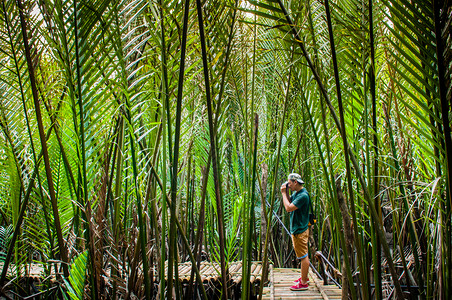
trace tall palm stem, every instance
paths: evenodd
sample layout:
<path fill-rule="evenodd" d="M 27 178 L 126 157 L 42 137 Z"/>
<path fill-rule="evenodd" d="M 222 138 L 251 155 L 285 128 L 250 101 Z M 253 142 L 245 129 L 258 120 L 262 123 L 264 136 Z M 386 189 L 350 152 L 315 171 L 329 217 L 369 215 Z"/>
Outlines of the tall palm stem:
<path fill-rule="evenodd" d="M 370 82 L 370 87 L 372 107 L 372 119 L 374 160 L 372 180 L 373 182 L 373 191 L 372 195 L 374 199 L 375 206 L 377 210 L 378 219 L 377 219 L 372 222 L 380 222 L 381 218 L 381 206 L 378 194 L 379 196 L 378 157 L 378 148 L 377 125 L 376 95 L 375 72 L 375 50 L 374 41 L 373 18 L 373 0 L 369 0 L 368 4 L 369 16 L 370 52 L 371 55 L 370 60 L 370 68 L 369 72 Z M 372 248 L 374 259 L 374 272 L 375 284 L 376 298 L 381 300 L 382 296 L 381 261 L 381 244 L 380 239 L 375 230 L 372 230 L 372 236 L 374 240 Z M 363 268 L 365 263 L 363 260 Z"/>
<path fill-rule="evenodd" d="M 364 105 L 363 127 L 365 134 L 364 138 L 365 142 L 365 156 L 363 159 L 363 172 L 367 178 L 367 183 L 371 186 L 372 171 L 371 164 L 371 154 L 369 132 L 372 127 L 369 124 L 369 105 L 368 94 L 366 88 L 368 84 L 367 80 L 371 75 L 367 74 L 373 71 L 367 71 L 369 63 L 368 52 L 368 47 L 362 47 L 361 53 L 361 67 L 363 71 L 361 83 L 363 88 L 363 93 L 362 93 Z M 366 280 L 370 281 L 370 267 L 374 257 L 372 255 L 376 248 L 370 246 L 375 244 L 375 237 L 376 233 L 371 226 L 370 222 L 364 219 L 361 213 L 359 220 L 365 225 L 366 231 L 370 232 L 371 238 L 370 244 L 367 236 L 363 236 L 361 239 L 365 248 L 361 250 L 366 255 L 371 255 L 371 259 L 363 261 L 364 265 L 363 274 Z M 366 26 L 366 18 L 365 20 L 366 13 L 366 2 L 362 0 L 361 7 L 361 21 L 362 27 Z M 371 295 L 371 286 L 368 284 L 363 286 L 362 292 L 367 295 Z M 365 207 L 363 202 L 358 197 L 358 205 Z M 368 38 L 365 31 L 362 36 L 363 40 Z M 357 148 L 356 139 L 353 144 L 355 149 Z M 371 96 L 371 102 L 373 99 Z"/>
<path fill-rule="evenodd" d="M 5 1 L 2 1 L 2 9 L 4 20 L 6 24 L 6 27 L 9 38 L 9 45 L 11 49 L 20 89 L 20 93 L 29 136 L 35 164 L 35 168 L 29 183 L 28 189 L 25 188 L 22 177 L 20 177 L 21 187 L 22 189 L 27 191 L 23 201 L 19 208 L 20 210 L 15 220 L 16 224 L 7 254 L 5 260 L 0 280 L 0 285 L 2 285 L 7 273 L 11 257 L 16 245 L 16 240 L 19 234 L 25 212 L 27 207 L 31 189 L 34 185 L 34 181 L 36 177 L 39 166 L 40 159 L 42 156 L 42 151 L 39 157 L 39 161 L 36 156 L 34 144 L 30 128 L 30 124 L 25 101 L 25 96 L 21 73 L 19 69 L 19 64 L 18 59 L 13 42 L 13 38 L 10 23 L 5 5 Z M 6 123 L 4 124 L 0 118 L 0 125 L 12 149 L 12 153 L 17 151 L 14 151 L 15 146 Z M 53 247 L 53 240 L 50 235 L 49 224 L 47 220 L 47 210 L 43 209 L 46 217 L 46 223 L 49 234 L 49 239 L 52 245 L 51 250 Z M 20 174 L 21 171 L 19 167 L 19 163 L 16 162 L 17 173 Z M 44 203 L 45 200 L 42 196 L 41 199 Z M 51 131 L 52 127 L 48 133 Z M 40 190 L 42 194 L 41 187 Z M 41 184 L 39 184 L 40 188 Z"/>
<path fill-rule="evenodd" d="M 88 184 L 86 162 L 85 135 L 85 124 L 84 99 L 82 91 L 82 82 L 81 69 L 82 67 L 80 59 L 80 47 L 79 43 L 85 43 L 84 39 L 79 39 L 79 20 L 77 0 L 74 0 L 73 7 L 74 5 L 74 29 L 75 45 L 76 67 L 76 80 L 78 101 L 80 122 L 79 127 L 80 140 L 77 149 L 77 151 L 79 146 L 81 153 L 77 153 L 81 162 L 81 170 L 79 164 L 78 169 L 79 182 L 77 190 L 78 199 L 80 200 L 85 209 L 83 214 L 88 222 L 86 224 L 85 237 L 88 242 L 89 252 L 90 257 L 94 260 L 95 255 L 94 242 L 91 236 L 92 223 L 91 222 L 91 205 L 88 199 Z M 92 264 L 88 265 L 90 281 L 92 287 L 91 292 L 94 299 L 100 294 L 95 283 L 96 274 L 96 270 Z M 74 113 L 74 120 L 76 120 L 76 116 Z"/>
<path fill-rule="evenodd" d="M 115 166 L 116 166 L 114 198 L 113 200 L 112 223 L 112 229 L 113 239 L 116 245 L 118 245 L 120 241 L 121 228 L 120 215 L 120 199 L 122 183 L 123 177 L 122 176 L 124 157 L 123 158 L 124 138 L 124 118 L 120 117 L 118 121 L 118 127 L 116 150 L 116 161 Z M 118 276 L 118 263 L 115 259 L 112 263 L 113 263 L 112 274 Z M 115 280 L 113 283 L 113 299 L 116 299 L 117 282 Z M 119 254 L 119 251 L 115 253 L 115 254 Z M 119 247 L 115 248 L 118 249 Z"/>
<path fill-rule="evenodd" d="M 162 133 L 164 130 L 164 122 L 161 122 L 155 137 L 154 152 L 152 160 L 152 165 L 147 165 L 148 179 L 145 200 L 147 204 L 150 215 L 151 238 L 155 241 L 155 245 L 160 245 L 164 239 L 161 235 L 161 231 L 159 230 L 158 217 L 158 210 L 156 201 L 149 201 L 149 199 L 156 199 L 156 181 L 151 170 L 155 166 L 157 165 L 157 160 L 159 156 L 160 151 L 159 150 Z M 153 259 L 155 254 L 157 261 L 158 266 L 164 265 L 164 260 L 162 260 L 158 247 L 153 247 L 154 249 L 153 253 L 150 257 L 151 261 L 150 261 L 152 276 L 154 276 L 154 267 Z M 151 277 L 149 282 L 154 282 L 153 277 Z M 153 294 L 153 287 L 151 284 L 151 294 Z M 162 278 L 161 282 L 165 281 Z M 160 274 L 159 272 L 156 273 Z"/>
<path fill-rule="evenodd" d="M 254 207 L 256 179 L 257 157 L 258 129 L 258 116 L 259 115 L 255 114 L 254 127 L 254 133 L 253 135 L 254 139 L 252 151 L 253 151 L 252 170 L 252 178 L 251 185 L 252 185 L 250 199 L 250 203 L 246 207 L 245 215 L 244 217 L 247 221 L 245 222 L 244 235 L 243 263 L 242 272 L 242 299 L 249 299 L 250 295 L 249 293 L 250 285 L 251 256 L 252 240 L 252 229 L 254 225 L 252 221 L 252 217 L 254 214 L 254 209 L 251 209 Z"/>
<path fill-rule="evenodd" d="M 334 217 L 333 220 L 337 223 L 336 226 L 341 227 L 342 222 L 340 218 L 338 201 L 336 189 L 333 190 L 332 183 L 335 182 L 332 160 L 331 153 L 330 136 L 326 121 L 327 120 L 326 116 L 324 99 L 321 95 L 320 107 L 321 113 L 321 119 L 325 141 L 327 161 L 326 164 L 320 145 L 320 140 L 317 136 L 317 132 L 315 131 L 313 119 L 309 110 L 308 111 L 308 116 L 310 120 L 319 153 L 321 157 L 322 164 L 324 171 L 328 190 L 333 201 L 333 209 L 332 213 Z M 308 1 L 308 14 L 309 26 L 314 46 L 314 60 L 317 66 L 322 63 L 318 56 L 318 49 L 316 37 L 314 30 L 310 1 Z M 339 235 L 339 239 L 341 243 L 342 249 L 346 249 L 344 235 Z M 322 234 L 319 240 L 319 249 L 322 249 L 323 239 L 323 229 Z M 338 258 L 339 256 L 339 247 L 333 247 L 336 248 L 335 255 Z M 341 269 L 341 261 L 337 258 L 338 266 Z"/>
<path fill-rule="evenodd" d="M 195 254 L 197 267 L 199 270 L 201 255 L 203 234 L 205 222 L 205 202 L 207 187 L 208 178 L 212 159 L 212 147 L 215 145 L 211 145 L 210 151 L 208 155 L 208 159 L 203 177 L 201 188 L 201 198 L 200 213 L 199 224 L 197 234 L 195 238 Z M 229 66 L 229 60 L 232 47 L 232 43 L 234 36 L 234 27 L 236 19 L 236 15 L 237 9 L 233 9 L 232 14 L 232 18 L 230 32 L 228 39 L 225 56 L 224 65 L 222 69 L 221 78 L 220 89 L 217 103 L 215 111 L 214 132 L 216 132 L 218 127 L 218 121 L 220 114 L 221 104 L 223 96 L 225 85 L 226 74 Z M 192 268 L 190 279 L 189 286 L 187 293 L 189 296 L 192 288 L 192 282 L 194 273 L 194 269 Z M 235 7 L 237 7 L 237 0 L 235 1 Z M 197 290 L 197 283 L 196 281 L 195 290 Z"/>
<path fill-rule="evenodd" d="M 439 89 L 444 137 L 445 141 L 445 155 L 444 160 L 447 167 L 446 200 L 444 204 L 444 237 L 444 247 L 446 255 L 442 257 L 443 274 L 442 278 L 443 282 L 441 283 L 444 288 L 444 295 L 442 295 L 445 299 L 450 298 L 451 294 L 452 277 L 450 263 L 451 265 L 452 245 L 452 239 L 450 233 L 452 226 L 451 222 L 452 212 L 452 142 L 449 116 L 450 110 L 450 103 L 447 98 L 446 75 L 446 70 L 444 53 L 443 38 L 442 36 L 443 26 L 441 22 L 441 9 L 445 9 L 441 5 L 442 1 L 438 0 L 433 0 L 433 5 L 435 29 L 436 53 L 438 71 Z M 445 256 L 449 258 L 448 260 L 444 260 Z M 446 11 L 442 14 L 447 15 Z"/>
<path fill-rule="evenodd" d="M 162 155 L 162 168 L 161 166 L 163 180 L 162 193 L 162 214 L 161 221 L 162 233 L 166 233 L 167 209 L 166 189 L 167 181 L 167 170 L 166 165 L 168 152 L 172 158 L 171 139 L 171 131 L 169 109 L 168 88 L 167 69 L 166 54 L 165 33 L 163 7 L 163 1 L 160 1 L 159 9 L 160 15 L 161 45 L 163 81 L 161 85 L 162 91 L 162 103 L 163 103 L 161 119 L 162 119 L 163 140 Z M 164 300 L 165 292 L 165 269 L 166 247 L 166 239 L 162 235 L 160 249 L 160 298 Z M 168 138 L 168 150 L 164 149 Z M 167 130 L 165 130 L 165 126 L 167 126 Z"/>
<path fill-rule="evenodd" d="M 346 151 L 347 139 L 345 128 L 345 124 L 343 112 L 342 99 L 338 66 L 337 62 L 335 45 L 330 12 L 329 1 L 325 0 L 325 7 L 328 26 L 329 38 L 331 46 L 331 50 L 333 65 L 337 94 L 341 126 L 341 135 L 343 140 L 344 152 L 346 166 L 347 180 L 349 195 L 349 199 L 354 226 L 353 226 L 355 238 L 355 243 L 358 250 L 357 252 L 358 256 L 358 262 L 360 270 L 364 270 L 363 265 L 364 267 L 362 252 L 360 251 L 361 247 L 361 241 L 359 236 L 356 216 L 354 198 L 354 193 L 352 185 L 351 169 L 348 151 Z M 347 274 L 349 279 L 349 287 L 351 291 L 353 300 L 357 297 L 351 274 Z M 361 280 L 365 279 L 362 273 L 365 273 L 360 271 Z M 363 285 L 367 287 L 367 282 L 363 281 Z M 364 299 L 367 299 L 367 295 L 364 293 Z M 345 261 L 350 258 L 344 258 Z M 347 268 L 348 272 L 349 268 Z"/>
<path fill-rule="evenodd" d="M 161 188 L 162 190 L 162 208 L 161 225 L 162 231 L 161 229 L 162 234 L 166 234 L 167 226 L 167 201 L 168 201 L 166 192 L 167 176 L 166 162 L 167 155 L 165 150 L 163 146 L 162 157 L 163 157 L 162 162 L 162 167 L 161 165 L 162 173 L 162 177 L 163 183 Z M 165 300 L 165 269 L 166 247 L 166 239 L 162 236 L 161 240 L 160 251 L 160 298 Z M 163 130 L 163 145 L 166 145 L 167 134 L 166 130 Z M 163 128 L 166 124 L 166 118 L 165 113 L 162 113 L 162 122 Z M 168 281 L 171 280 L 167 277 Z"/>
<path fill-rule="evenodd" d="M 203 235 L 205 222 L 205 201 L 206 197 L 207 185 L 209 174 L 211 162 L 211 150 L 210 150 L 207 163 L 204 171 L 201 188 L 201 194 L 198 225 L 197 232 L 195 240 L 195 252 L 194 254 L 196 258 L 196 265 L 199 270 L 200 267 Z M 190 277 L 189 286 L 187 294 L 190 295 L 192 290 L 194 275 L 194 268 L 192 268 Z M 196 282 L 194 290 L 196 292 L 198 283 Z M 193 299 L 195 299 L 194 294 L 195 296 L 195 292 L 193 295 Z"/>
<path fill-rule="evenodd" d="M 216 139 L 216 135 L 214 125 L 210 90 L 209 73 L 209 68 L 207 60 L 207 55 L 202 9 L 202 5 L 200 0 L 196 0 L 200 37 L 202 54 L 204 78 L 205 83 L 207 107 L 208 113 L 209 131 L 212 159 L 212 164 L 215 187 L 216 202 L 219 239 L 219 250 L 221 269 L 223 291 L 222 296 L 223 299 L 228 299 L 228 273 L 226 264 L 225 249 L 225 235 L 223 209 L 223 205 L 220 190 L 220 178 L 217 158 Z"/>
<path fill-rule="evenodd" d="M 173 279 L 173 264 L 177 253 L 176 242 L 176 226 L 175 222 L 176 216 L 177 179 L 178 170 L 179 148 L 181 117 L 182 102 L 184 77 L 185 73 L 185 65 L 186 47 L 188 26 L 189 6 L 189 0 L 186 0 L 184 6 L 184 14 L 181 47 L 181 53 L 179 71 L 178 90 L 176 104 L 176 108 L 174 142 L 174 152 L 173 159 L 170 161 L 172 169 L 171 178 L 171 193 L 170 220 L 169 247 L 168 270 L 168 298 L 172 299 Z M 170 135 L 169 140 L 173 138 Z M 166 107 L 167 111 L 170 108 Z"/>
<path fill-rule="evenodd" d="M 19 9 L 19 13 L 23 40 L 29 75 L 36 116 L 44 161 L 44 162 L 48 184 L 49 193 L 51 200 L 53 212 L 55 229 L 57 234 L 58 244 L 61 258 L 63 262 L 63 270 L 65 278 L 69 276 L 68 265 L 69 261 L 67 255 L 67 250 L 64 241 L 60 222 L 58 206 L 53 180 L 51 167 L 50 166 L 50 161 L 43 124 L 35 75 L 34 65 L 33 64 L 28 37 L 26 22 L 24 16 L 24 8 L 21 0 L 17 0 L 17 4 Z"/>
<path fill-rule="evenodd" d="M 144 280 L 146 297 L 150 300 L 150 292 L 149 271 L 147 258 L 146 243 L 147 245 L 146 238 L 146 225 L 144 221 L 142 209 L 142 197 L 141 193 L 139 189 L 138 174 L 138 167 L 135 150 L 135 139 L 131 113 L 130 104 L 126 96 L 126 118 L 128 122 L 128 126 L 130 142 L 130 149 L 132 161 L 132 166 L 134 181 L 135 193 L 137 204 L 137 210 L 139 226 L 139 239 L 143 269 Z"/>
<path fill-rule="evenodd" d="M 252 225 L 251 218 L 252 216 L 251 207 L 254 207 L 255 169 L 255 160 L 253 160 L 253 178 L 251 182 L 247 180 L 245 183 L 248 191 L 245 194 L 245 202 L 243 206 L 245 211 L 243 219 L 244 231 L 244 243 L 243 247 L 242 264 L 242 299 L 248 299 L 249 295 L 250 281 L 249 283 L 251 263 L 252 242 L 251 237 Z M 256 37 L 257 25 L 254 23 L 253 30 L 253 50 L 251 84 L 251 111 L 250 115 L 253 116 L 254 114 L 255 80 L 256 68 Z M 257 128 L 255 128 L 254 135 L 251 131 L 251 140 L 254 140 L 254 146 L 256 146 L 257 140 L 255 134 L 257 134 Z M 251 161 L 251 157 L 253 148 L 250 148 L 248 161 Z M 246 166 L 246 159 L 245 162 L 245 168 L 244 172 L 247 172 L 248 168 Z M 250 188 L 251 184 L 253 192 L 250 194 Z M 254 21 L 256 22 L 257 17 L 255 14 Z M 246 121 L 244 126 L 248 126 L 248 122 Z M 247 173 L 243 175 L 248 179 Z M 245 119 L 248 115 L 245 111 Z M 245 131 L 248 132 L 246 127 Z M 246 146 L 249 143 L 245 143 Z M 255 148 L 253 152 L 257 150 Z"/>

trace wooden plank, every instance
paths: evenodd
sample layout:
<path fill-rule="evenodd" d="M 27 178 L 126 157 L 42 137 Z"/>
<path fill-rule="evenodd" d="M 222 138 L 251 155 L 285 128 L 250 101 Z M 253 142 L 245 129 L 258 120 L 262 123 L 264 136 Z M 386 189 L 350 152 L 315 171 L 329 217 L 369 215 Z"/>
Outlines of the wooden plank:
<path fill-rule="evenodd" d="M 300 277 L 300 269 L 295 269 L 273 268 L 270 283 L 270 295 L 266 294 L 263 295 L 263 299 L 323 299 L 321 300 L 330 299 L 340 299 L 341 295 L 341 290 L 336 286 L 324 286 L 322 281 L 310 270 L 308 275 L 310 280 L 308 290 L 300 291 L 291 291 L 290 288 L 294 284 L 294 280 Z"/>
<path fill-rule="evenodd" d="M 273 284 L 274 280 L 274 273 L 273 264 L 270 264 L 269 266 L 270 272 L 270 276 L 269 276 L 271 292 L 270 296 L 270 300 L 274 300 L 275 299 L 274 286 Z"/>

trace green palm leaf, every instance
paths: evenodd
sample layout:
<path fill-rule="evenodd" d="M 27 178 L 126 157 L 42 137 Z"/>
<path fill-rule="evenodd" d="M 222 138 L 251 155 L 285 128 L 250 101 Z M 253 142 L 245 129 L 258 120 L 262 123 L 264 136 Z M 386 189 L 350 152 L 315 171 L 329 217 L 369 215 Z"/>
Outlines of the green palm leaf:
<path fill-rule="evenodd" d="M 69 298 L 73 300 L 77 299 L 78 300 L 85 299 L 85 293 L 84 293 L 86 277 L 87 262 L 88 256 L 88 251 L 84 251 L 76 257 L 71 265 L 70 274 L 69 279 L 64 279 L 66 287 L 68 292 Z"/>

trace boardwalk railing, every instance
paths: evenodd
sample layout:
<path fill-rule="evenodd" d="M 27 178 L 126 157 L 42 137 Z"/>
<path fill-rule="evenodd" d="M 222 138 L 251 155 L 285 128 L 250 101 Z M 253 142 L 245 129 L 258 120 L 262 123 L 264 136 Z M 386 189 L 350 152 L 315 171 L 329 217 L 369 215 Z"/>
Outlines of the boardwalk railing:
<path fill-rule="evenodd" d="M 329 285 L 329 280 L 330 280 L 336 285 L 341 288 L 341 286 L 338 281 L 342 277 L 342 273 L 337 269 L 334 266 L 323 254 L 322 252 L 318 251 L 317 251 L 314 256 L 318 261 L 319 263 L 320 268 L 319 272 L 324 281 L 324 285 Z"/>

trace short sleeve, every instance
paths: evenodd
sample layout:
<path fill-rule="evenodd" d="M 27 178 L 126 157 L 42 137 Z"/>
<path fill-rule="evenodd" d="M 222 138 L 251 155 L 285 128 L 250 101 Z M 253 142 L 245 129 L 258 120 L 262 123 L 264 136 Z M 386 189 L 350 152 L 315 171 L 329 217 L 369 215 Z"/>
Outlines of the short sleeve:
<path fill-rule="evenodd" d="M 294 195 L 294 198 L 292 202 L 298 209 L 302 208 L 307 200 L 307 196 L 306 193 L 296 193 L 298 194 Z"/>

